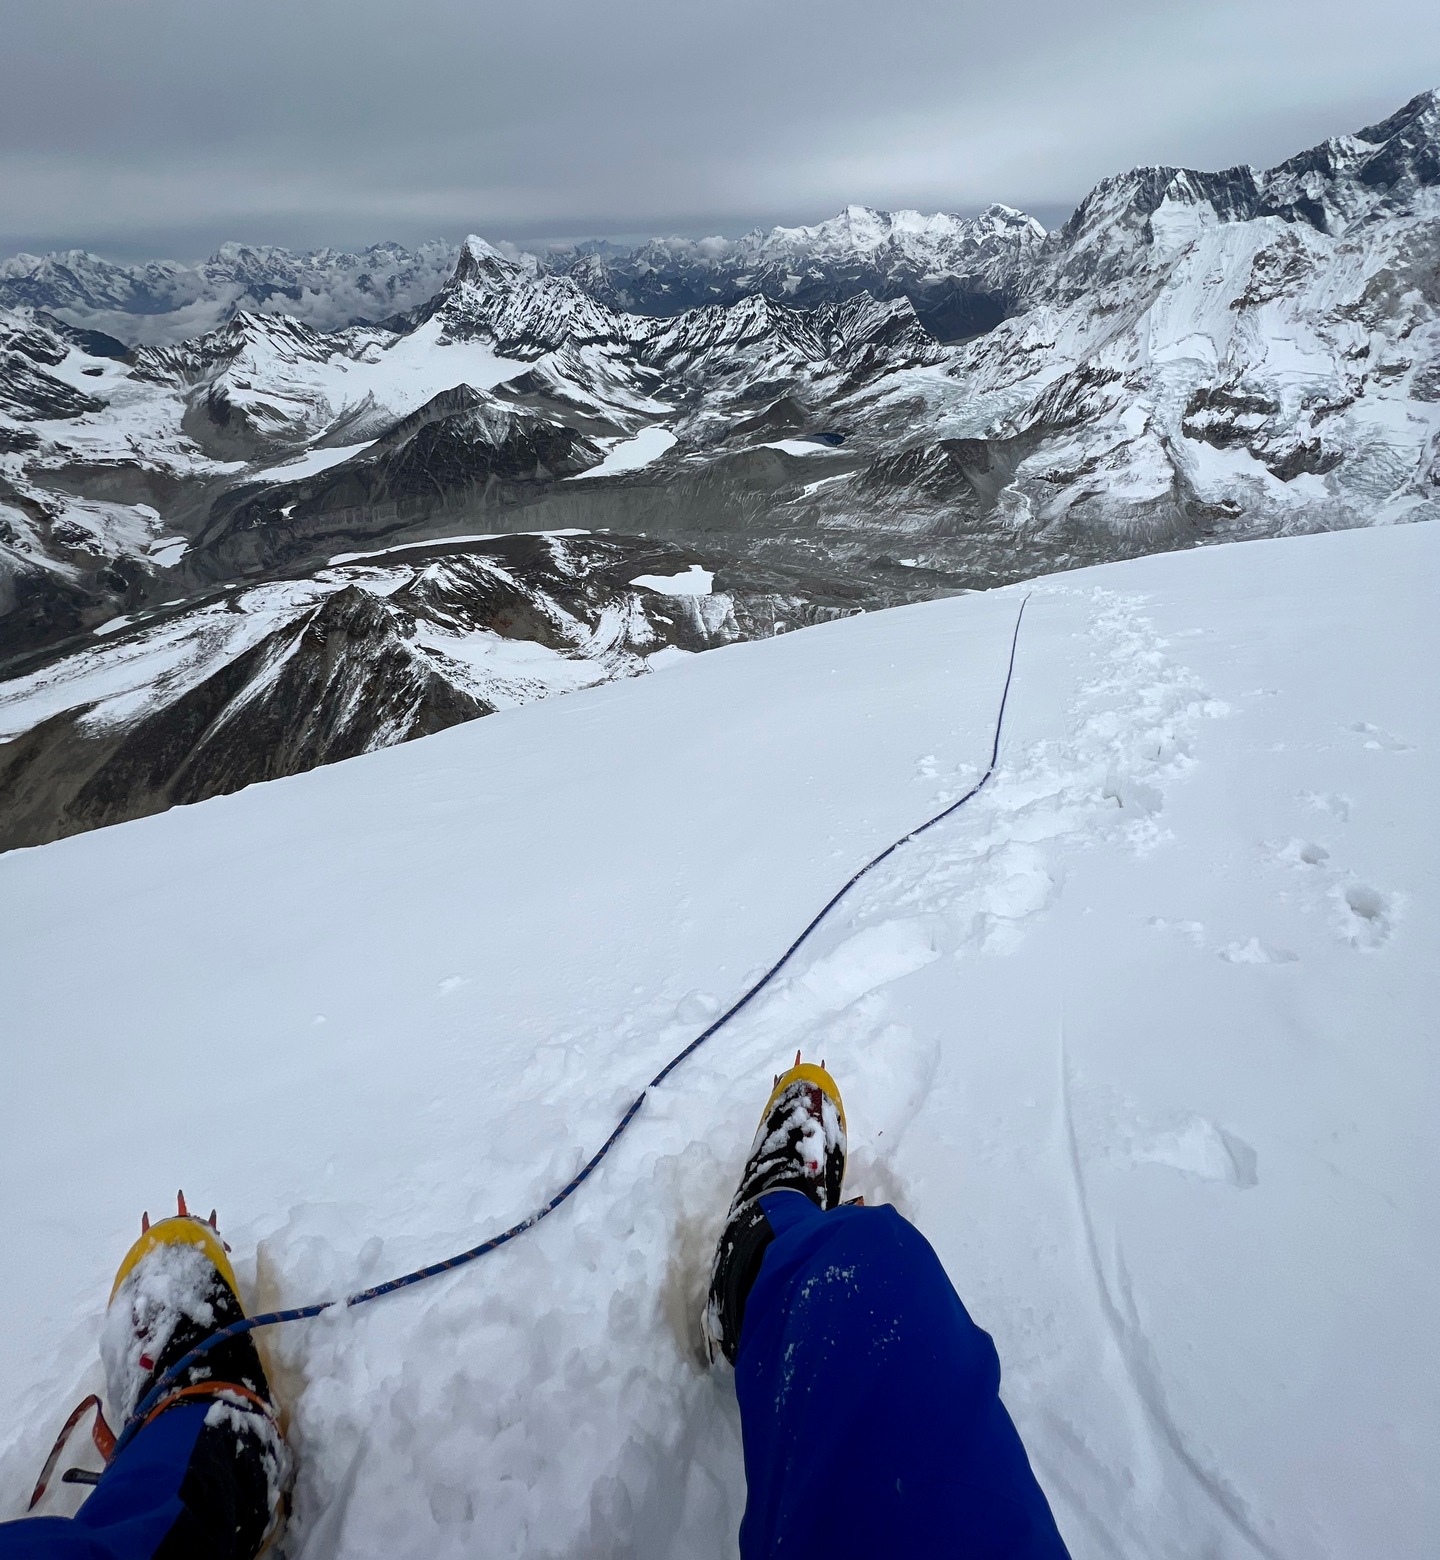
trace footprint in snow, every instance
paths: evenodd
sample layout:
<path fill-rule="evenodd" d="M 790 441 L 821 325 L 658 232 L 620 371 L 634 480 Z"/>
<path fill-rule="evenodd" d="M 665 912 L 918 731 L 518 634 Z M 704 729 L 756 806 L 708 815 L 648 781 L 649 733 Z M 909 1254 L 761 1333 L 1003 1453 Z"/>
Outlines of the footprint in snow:
<path fill-rule="evenodd" d="M 894 920 L 861 930 L 817 962 L 795 982 L 795 987 L 815 1001 L 822 1011 L 838 1012 L 876 988 L 913 973 L 940 956 L 929 927 L 920 920 Z"/>
<path fill-rule="evenodd" d="M 1394 752 L 1413 751 L 1413 745 L 1405 742 L 1372 723 L 1362 721 L 1353 723 L 1348 729 L 1364 738 L 1363 746 L 1367 749 Z"/>
<path fill-rule="evenodd" d="M 1330 852 L 1323 846 L 1316 842 L 1295 838 L 1276 850 L 1276 858 L 1286 864 L 1301 868 L 1323 866 L 1330 858 Z"/>
<path fill-rule="evenodd" d="M 1383 892 L 1348 873 L 1333 867 L 1329 850 L 1318 842 L 1295 838 L 1273 849 L 1276 859 L 1306 875 L 1318 897 L 1321 893 L 1331 906 L 1333 924 L 1341 940 L 1361 950 L 1374 950 L 1387 942 L 1393 931 L 1401 904 L 1400 896 Z M 1264 962 L 1258 959 L 1235 958 L 1227 949 L 1222 955 L 1236 962 Z"/>
<path fill-rule="evenodd" d="M 1206 1118 L 1194 1115 L 1181 1126 L 1140 1139 L 1130 1145 L 1128 1155 L 1133 1164 L 1157 1164 L 1195 1178 L 1228 1184 L 1240 1190 L 1250 1189 L 1258 1184 L 1258 1157 L 1252 1145 Z"/>
<path fill-rule="evenodd" d="M 686 1024 L 706 1024 L 721 1011 L 721 1001 L 711 993 L 699 990 L 692 990 L 683 997 L 675 1007 L 675 1016 L 680 1022 Z"/>
<path fill-rule="evenodd" d="M 1342 939 L 1358 949 L 1372 950 L 1380 948 L 1391 936 L 1398 909 L 1398 897 L 1384 893 L 1360 881 L 1333 884 L 1329 892 L 1335 907 L 1336 925 Z"/>
<path fill-rule="evenodd" d="M 1243 942 L 1232 942 L 1219 950 L 1219 956 L 1228 963 L 1260 965 L 1281 964 L 1298 962 L 1298 956 L 1291 951 L 1262 943 L 1258 937 L 1253 936 Z"/>
<path fill-rule="evenodd" d="M 1354 804 L 1351 798 L 1339 793 L 1301 792 L 1298 797 L 1314 811 L 1325 813 L 1343 823 L 1350 822 Z"/>

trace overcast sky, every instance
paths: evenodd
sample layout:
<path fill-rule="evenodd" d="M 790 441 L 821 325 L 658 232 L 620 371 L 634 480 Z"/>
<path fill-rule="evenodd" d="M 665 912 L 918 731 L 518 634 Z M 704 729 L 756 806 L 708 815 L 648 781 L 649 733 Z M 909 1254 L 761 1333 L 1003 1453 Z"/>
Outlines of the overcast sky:
<path fill-rule="evenodd" d="M 1057 221 L 1100 176 L 1143 163 L 1268 165 L 1318 140 L 1368 124 L 1440 80 L 1436 0 L 792 0 L 38 0 L 0 0 L 0 253 L 81 245 L 118 257 L 198 258 L 229 238 L 304 246 L 481 234 L 527 242 L 600 234 L 738 232 L 751 225 L 821 220 L 847 202 L 967 211 L 999 199 Z"/>

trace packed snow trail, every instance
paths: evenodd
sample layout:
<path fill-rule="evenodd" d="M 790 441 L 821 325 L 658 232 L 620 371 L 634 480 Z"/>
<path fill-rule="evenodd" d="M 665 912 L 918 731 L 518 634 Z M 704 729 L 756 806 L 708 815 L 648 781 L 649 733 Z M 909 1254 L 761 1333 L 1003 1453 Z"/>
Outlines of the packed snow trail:
<path fill-rule="evenodd" d="M 893 1200 L 925 1230 L 1006 1363 L 1006 1395 L 1075 1556 L 1426 1556 L 1440 1534 L 1432 1467 L 1438 1364 L 1417 1336 L 1438 1276 L 1428 961 L 1436 938 L 1434 654 L 1437 533 L 1422 526 L 1212 549 L 1040 581 L 1026 617 L 1001 768 L 973 804 L 876 871 L 761 1000 L 659 1090 L 581 1198 L 475 1270 L 275 1336 L 272 1354 L 302 1470 L 290 1557 L 466 1554 L 704 1556 L 732 1554 L 743 1492 L 733 1395 L 700 1361 L 696 1323 L 711 1248 L 775 1064 L 803 1043 L 836 1071 L 852 1118 L 852 1190 Z M 200 806 L 0 859 L 10 1056 L 0 1133 L 3 1238 L 0 1499 L 15 1514 L 66 1408 L 94 1383 L 99 1306 L 138 1216 L 180 1186 L 217 1204 L 257 1306 L 345 1293 L 463 1246 L 538 1203 L 573 1172 L 647 1077 L 730 1000 L 855 864 L 972 784 L 988 757 L 996 678 L 1019 598 L 1012 590 L 894 611 L 731 650 Z"/>

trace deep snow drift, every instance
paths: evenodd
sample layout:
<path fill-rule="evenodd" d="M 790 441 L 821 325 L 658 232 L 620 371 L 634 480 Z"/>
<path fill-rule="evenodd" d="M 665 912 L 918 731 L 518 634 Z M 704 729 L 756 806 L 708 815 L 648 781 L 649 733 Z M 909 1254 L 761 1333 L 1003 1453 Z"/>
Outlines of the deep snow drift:
<path fill-rule="evenodd" d="M 732 1389 L 698 1357 L 706 1263 L 773 1071 L 801 1045 L 842 1081 L 853 1133 L 850 1191 L 893 1201 L 922 1226 L 1003 1357 L 1009 1402 L 1075 1557 L 1422 1557 L 1440 1543 L 1435 1452 L 1440 1366 L 1429 1326 L 1439 1272 L 1434 1023 L 1437 529 L 1419 524 L 1154 557 L 1038 581 L 1025 619 L 1000 773 L 972 805 L 872 873 L 773 991 L 658 1090 L 604 1168 L 561 1213 L 480 1265 L 375 1305 L 268 1336 L 301 1470 L 287 1554 L 295 1557 L 731 1555 L 744 1492 Z M 601 1141 L 638 1086 L 783 946 L 855 865 L 960 792 L 984 764 L 1020 587 L 878 614 L 686 660 L 653 677 L 575 694 L 245 793 L 0 858 L 7 1063 L 0 1122 L 1 1511 L 17 1515 L 63 1413 L 97 1381 L 101 1304 L 143 1207 L 159 1213 L 177 1186 L 220 1219 L 258 1305 L 335 1296 L 473 1243 L 546 1199 Z"/>

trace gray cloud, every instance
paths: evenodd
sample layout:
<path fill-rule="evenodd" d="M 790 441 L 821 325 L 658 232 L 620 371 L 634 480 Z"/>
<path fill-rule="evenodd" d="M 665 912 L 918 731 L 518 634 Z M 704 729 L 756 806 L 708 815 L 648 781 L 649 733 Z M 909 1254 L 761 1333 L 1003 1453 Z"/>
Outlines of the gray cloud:
<path fill-rule="evenodd" d="M 738 230 L 753 223 L 818 220 L 846 202 L 968 210 L 998 198 L 1053 218 L 1103 175 L 1140 163 L 1263 164 L 1384 115 L 1440 78 L 1440 37 L 1431 0 L 1054 0 L 978 4 L 971 0 L 723 0 L 703 6 L 672 0 L 245 0 L 7 0 L 0 68 L 0 244 L 200 255 L 228 237 L 305 245 L 482 233 L 525 240 L 610 232 Z"/>

